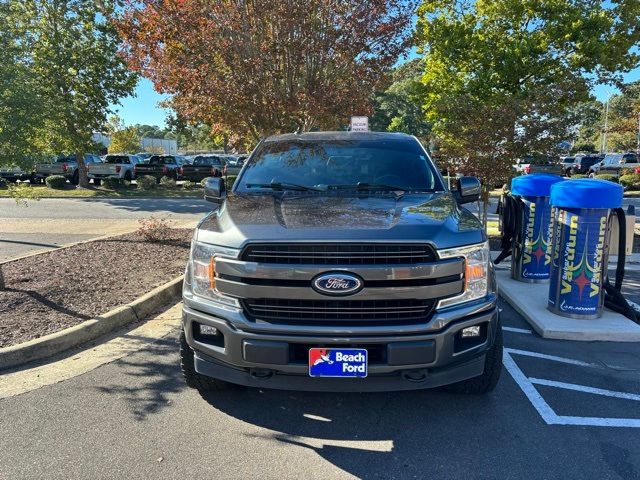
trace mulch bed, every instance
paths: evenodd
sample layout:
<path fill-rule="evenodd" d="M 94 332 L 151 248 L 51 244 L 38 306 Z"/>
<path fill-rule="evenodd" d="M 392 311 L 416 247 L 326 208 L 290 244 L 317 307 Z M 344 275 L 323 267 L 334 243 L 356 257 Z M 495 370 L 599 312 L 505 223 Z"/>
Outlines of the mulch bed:
<path fill-rule="evenodd" d="M 2 265 L 7 291 L 0 291 L 0 347 L 7 347 L 46 335 L 78 324 L 130 302 L 183 273 L 188 257 L 192 231 L 188 229 L 172 229 L 163 243 L 153 243 L 146 241 L 137 233 L 129 234 L 83 244 L 19 260 Z"/>

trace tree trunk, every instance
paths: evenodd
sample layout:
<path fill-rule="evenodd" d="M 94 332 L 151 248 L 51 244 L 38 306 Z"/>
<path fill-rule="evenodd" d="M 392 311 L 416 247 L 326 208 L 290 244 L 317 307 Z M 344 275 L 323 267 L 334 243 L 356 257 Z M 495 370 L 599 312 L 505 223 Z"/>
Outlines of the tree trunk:
<path fill-rule="evenodd" d="M 0 291 L 4 291 L 6 288 L 6 287 L 2 270 L 2 266 L 0 264 Z"/>
<path fill-rule="evenodd" d="M 82 188 L 89 188 L 89 180 L 87 174 L 87 170 L 86 165 L 84 162 L 84 152 L 76 152 L 76 160 L 78 164 L 78 168 L 79 180 L 78 186 Z"/>

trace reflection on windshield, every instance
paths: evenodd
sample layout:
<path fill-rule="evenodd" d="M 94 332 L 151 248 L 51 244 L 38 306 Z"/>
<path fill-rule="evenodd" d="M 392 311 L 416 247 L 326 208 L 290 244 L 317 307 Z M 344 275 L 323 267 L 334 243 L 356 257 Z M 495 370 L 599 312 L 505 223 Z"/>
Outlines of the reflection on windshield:
<path fill-rule="evenodd" d="M 318 141 L 276 141 L 263 144 L 246 167 L 238 189 L 245 190 L 251 185 L 268 185 L 273 183 L 302 185 L 308 187 L 314 187 L 367 184 L 376 185 L 393 185 L 405 190 L 443 190 L 432 164 L 418 144 L 412 141 L 380 140 L 351 140 L 339 141 L 320 140 Z"/>

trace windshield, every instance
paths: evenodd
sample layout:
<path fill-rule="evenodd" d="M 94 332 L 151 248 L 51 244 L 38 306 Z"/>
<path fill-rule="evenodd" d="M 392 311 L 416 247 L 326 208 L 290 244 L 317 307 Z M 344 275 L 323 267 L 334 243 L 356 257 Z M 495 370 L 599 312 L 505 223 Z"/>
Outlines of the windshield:
<path fill-rule="evenodd" d="M 201 166 L 220 165 L 220 161 L 218 158 L 214 157 L 209 157 L 199 156 L 194 159 L 193 164 L 195 166 Z"/>
<path fill-rule="evenodd" d="M 120 155 L 107 155 L 105 159 L 105 163 L 112 164 L 128 164 L 129 162 L 129 158 L 128 156 Z"/>
<path fill-rule="evenodd" d="M 307 187 L 346 187 L 361 184 L 394 186 L 406 190 L 428 191 L 433 190 L 444 190 L 432 164 L 423 150 L 416 141 L 404 139 L 355 140 L 272 141 L 263 143 L 249 161 L 238 184 L 237 191 L 252 191 L 273 183 L 290 184 Z"/>

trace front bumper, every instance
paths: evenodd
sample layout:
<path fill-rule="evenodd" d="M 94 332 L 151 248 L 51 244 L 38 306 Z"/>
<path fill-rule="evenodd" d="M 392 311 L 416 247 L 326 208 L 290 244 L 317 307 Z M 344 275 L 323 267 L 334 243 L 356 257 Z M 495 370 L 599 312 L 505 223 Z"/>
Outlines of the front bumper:
<path fill-rule="evenodd" d="M 353 332 L 349 334 L 276 332 L 247 331 L 221 317 L 199 311 L 189 306 L 183 307 L 183 324 L 188 344 L 195 350 L 195 368 L 198 373 L 241 385 L 264 388 L 318 391 L 390 391 L 432 388 L 465 380 L 483 374 L 486 351 L 492 347 L 498 322 L 498 312 L 494 301 L 480 309 L 476 309 L 474 313 L 457 319 L 438 331 L 427 330 L 412 333 L 360 334 Z M 314 378 L 308 376 L 308 365 L 305 354 L 309 347 L 363 347 L 376 352 L 375 357 L 370 356 L 367 378 Z M 459 333 L 464 327 L 481 324 L 483 334 L 476 344 L 461 346 Z M 216 328 L 219 333 L 215 338 L 199 334 L 200 324 Z"/>

